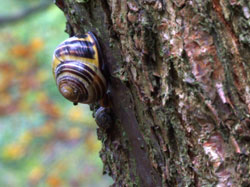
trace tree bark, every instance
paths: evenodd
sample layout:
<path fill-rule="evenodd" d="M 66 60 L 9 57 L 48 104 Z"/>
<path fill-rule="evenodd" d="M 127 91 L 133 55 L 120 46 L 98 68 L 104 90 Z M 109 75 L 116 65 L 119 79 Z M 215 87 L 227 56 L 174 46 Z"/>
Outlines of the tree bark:
<path fill-rule="evenodd" d="M 145 187 L 164 186 L 216 186 L 220 187 L 229 186 L 250 186 L 250 94 L 250 3 L 246 0 L 209 0 L 205 1 L 195 0 L 92 0 L 57 0 L 55 4 L 63 10 L 67 19 L 67 32 L 71 35 L 82 34 L 90 30 L 96 33 L 100 39 L 107 63 L 112 115 L 114 122 L 113 126 L 106 131 L 98 129 L 98 136 L 103 144 L 100 155 L 104 165 L 103 174 L 109 174 L 114 180 L 113 186 L 141 186 Z"/>

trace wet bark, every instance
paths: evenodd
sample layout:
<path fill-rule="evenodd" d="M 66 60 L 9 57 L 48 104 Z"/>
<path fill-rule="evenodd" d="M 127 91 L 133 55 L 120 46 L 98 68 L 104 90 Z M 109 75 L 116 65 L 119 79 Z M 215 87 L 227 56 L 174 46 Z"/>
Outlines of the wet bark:
<path fill-rule="evenodd" d="M 114 180 L 114 186 L 220 186 L 250 186 L 250 180 L 250 70 L 250 3 L 246 0 L 210 0 L 206 1 L 194 0 L 99 0 L 57 0 L 55 4 L 63 10 L 67 19 L 67 32 L 71 35 L 84 33 L 90 30 L 96 33 L 102 42 L 103 52 L 107 61 L 111 106 L 114 123 L 112 127 L 106 131 L 98 129 L 98 135 L 103 144 L 100 155 L 104 164 L 103 172 L 111 176 Z"/>

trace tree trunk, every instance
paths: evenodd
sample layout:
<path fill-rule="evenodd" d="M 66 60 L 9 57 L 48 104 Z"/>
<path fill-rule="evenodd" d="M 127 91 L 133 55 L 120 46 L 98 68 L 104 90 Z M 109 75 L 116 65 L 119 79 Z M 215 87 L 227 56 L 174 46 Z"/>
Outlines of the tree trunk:
<path fill-rule="evenodd" d="M 194 0 L 82 0 L 57 0 L 55 4 L 63 10 L 67 19 L 67 32 L 71 35 L 82 34 L 90 30 L 96 33 L 101 40 L 109 71 L 109 80 L 112 115 L 114 122 L 111 128 L 106 131 L 98 129 L 98 136 L 103 144 L 100 155 L 104 165 L 104 172 L 110 175 L 114 180 L 114 186 L 141 186 L 145 187 L 164 186 L 216 186 L 220 187 L 229 186 L 250 186 L 250 84 L 250 3 L 246 0 L 210 0 L 204 1 Z"/>

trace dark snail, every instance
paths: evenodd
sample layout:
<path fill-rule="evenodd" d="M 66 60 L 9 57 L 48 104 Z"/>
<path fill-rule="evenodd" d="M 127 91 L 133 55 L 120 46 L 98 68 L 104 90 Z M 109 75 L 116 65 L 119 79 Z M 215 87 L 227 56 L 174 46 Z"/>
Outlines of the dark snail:
<path fill-rule="evenodd" d="M 112 122 L 113 122 L 110 114 L 110 110 L 109 108 L 101 107 L 96 111 L 95 116 L 95 120 L 97 124 L 100 128 L 105 130 L 111 127 Z"/>
<path fill-rule="evenodd" d="M 57 86 L 60 92 L 64 97 L 72 102 L 76 105 L 78 103 L 84 103 L 86 104 L 93 103 L 102 99 L 106 93 L 107 89 L 107 82 L 105 78 L 102 73 L 104 70 L 104 62 L 100 46 L 95 35 L 91 32 L 89 32 L 84 35 L 80 37 L 75 36 L 68 39 L 61 43 L 56 49 L 54 53 L 53 62 L 53 74 L 56 81 Z"/>

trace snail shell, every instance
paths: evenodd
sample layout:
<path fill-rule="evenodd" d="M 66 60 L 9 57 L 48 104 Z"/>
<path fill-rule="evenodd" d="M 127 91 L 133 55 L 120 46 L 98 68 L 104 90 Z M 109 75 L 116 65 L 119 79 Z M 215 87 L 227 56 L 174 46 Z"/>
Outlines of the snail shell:
<path fill-rule="evenodd" d="M 110 128 L 113 122 L 113 121 L 110 114 L 110 110 L 109 108 L 101 107 L 96 111 L 95 116 L 95 120 L 98 126 L 102 129 L 106 129 Z"/>
<path fill-rule="evenodd" d="M 92 32 L 89 32 L 84 35 L 79 37 L 75 36 L 68 39 L 61 43 L 56 49 L 54 53 L 53 62 L 53 74 L 56 81 L 57 86 L 60 92 L 65 98 L 69 100 L 75 104 L 80 103 L 93 103 L 102 99 L 107 89 L 107 84 L 105 79 L 102 73 L 104 65 L 101 49 L 96 37 Z"/>

